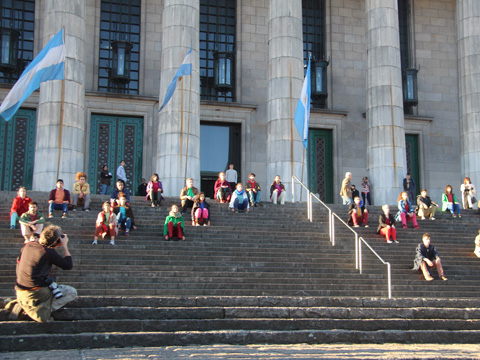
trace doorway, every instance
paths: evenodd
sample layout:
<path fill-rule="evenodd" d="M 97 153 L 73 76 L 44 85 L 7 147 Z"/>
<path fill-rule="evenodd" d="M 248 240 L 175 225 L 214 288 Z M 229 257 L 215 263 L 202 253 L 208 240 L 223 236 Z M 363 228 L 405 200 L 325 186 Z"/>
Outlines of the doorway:
<path fill-rule="evenodd" d="M 326 203 L 333 203 L 333 138 L 331 130 L 310 130 L 309 131 L 308 158 L 309 180 L 309 187 L 313 193 L 318 193 L 321 200 Z"/>

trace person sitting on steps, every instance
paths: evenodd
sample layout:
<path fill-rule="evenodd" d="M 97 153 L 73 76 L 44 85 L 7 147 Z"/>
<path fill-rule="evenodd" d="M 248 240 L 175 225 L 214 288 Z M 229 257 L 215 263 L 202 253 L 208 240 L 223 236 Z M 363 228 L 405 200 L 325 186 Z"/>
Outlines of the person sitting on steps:
<path fill-rule="evenodd" d="M 274 205 L 278 205 L 277 204 L 279 201 L 281 205 L 285 205 L 285 200 L 286 194 L 284 185 L 281 183 L 279 175 L 276 175 L 272 184 L 271 183 L 270 192 L 270 196 L 271 200 Z"/>
<path fill-rule="evenodd" d="M 117 217 L 118 230 L 123 228 L 126 236 L 130 236 L 130 230 L 136 228 L 135 223 L 133 211 L 131 207 L 126 205 L 126 196 L 121 192 L 119 201 L 119 205 L 114 207 L 113 212 Z"/>
<path fill-rule="evenodd" d="M 249 176 L 249 180 L 246 184 L 245 191 L 247 192 L 250 204 L 251 207 L 255 206 L 256 207 L 260 205 L 261 191 L 260 185 L 259 184 L 255 179 L 256 175 L 254 173 L 250 173 Z"/>
<path fill-rule="evenodd" d="M 118 180 L 116 183 L 116 188 L 113 190 L 110 199 L 112 209 L 113 208 L 118 205 L 119 198 L 119 194 L 122 193 L 126 196 L 127 203 L 126 203 L 129 207 L 130 203 L 130 196 L 129 192 L 125 187 L 125 182 L 122 180 Z"/>
<path fill-rule="evenodd" d="M 27 192 L 26 188 L 22 185 L 18 190 L 17 195 L 13 200 L 10 212 L 10 229 L 15 229 L 16 223 L 23 214 L 29 210 L 29 203 L 32 202 L 32 199 L 26 196 Z"/>
<path fill-rule="evenodd" d="M 480 231 L 479 229 L 478 234 L 475 239 L 475 247 L 474 254 L 478 257 L 480 257 Z"/>
<path fill-rule="evenodd" d="M 442 196 L 442 211 L 447 211 L 448 209 L 454 218 L 457 216 L 455 212 L 457 213 L 459 218 L 461 218 L 461 212 L 459 203 L 456 197 L 452 192 L 452 187 L 451 185 L 447 185 L 444 193 Z"/>
<path fill-rule="evenodd" d="M 21 231 L 24 238 L 26 242 L 37 239 L 39 238 L 44 226 L 45 218 L 42 212 L 38 211 L 38 204 L 32 200 L 29 205 L 29 210 L 21 216 L 19 222 L 21 226 Z"/>
<path fill-rule="evenodd" d="M 417 196 L 417 205 L 418 217 L 419 215 L 423 221 L 427 218 L 432 219 L 430 220 L 435 220 L 435 216 L 434 218 L 436 207 L 439 207 L 439 205 L 430 199 L 430 198 L 427 194 L 427 190 L 422 188 L 421 193 L 421 194 Z"/>
<path fill-rule="evenodd" d="M 48 217 L 53 219 L 53 210 L 62 210 L 63 212 L 62 218 L 67 218 L 68 208 L 69 203 L 70 205 L 70 194 L 68 190 L 64 189 L 64 183 L 62 179 L 58 179 L 56 185 L 56 189 L 51 190 L 48 203 L 49 203 L 49 213 Z"/>
<path fill-rule="evenodd" d="M 407 190 L 400 193 L 398 200 L 398 208 L 399 210 L 396 215 L 396 221 L 402 221 L 403 228 L 407 228 L 408 221 L 412 221 L 414 229 L 420 229 L 417 223 L 416 216 L 414 209 L 408 197 Z"/>
<path fill-rule="evenodd" d="M 396 236 L 395 220 L 394 216 L 390 212 L 390 206 L 386 204 L 382 206 L 383 213 L 379 217 L 379 225 L 377 229 L 377 233 L 386 236 L 386 243 L 394 243 L 392 242 L 398 243 Z"/>
<path fill-rule="evenodd" d="M 111 209 L 110 203 L 107 201 L 103 203 L 102 210 L 97 216 L 95 233 L 94 240 L 91 245 L 98 245 L 98 237 L 101 236 L 104 238 L 107 236 L 110 236 L 110 245 L 115 245 L 115 237 L 117 233 L 117 217 Z"/>
<path fill-rule="evenodd" d="M 210 206 L 205 199 L 205 194 L 202 192 L 200 192 L 193 205 L 191 214 L 192 216 L 192 226 L 199 226 L 201 225 L 205 226 L 210 226 L 210 212 L 209 210 Z"/>
<path fill-rule="evenodd" d="M 78 201 L 80 198 L 83 202 L 83 207 L 84 211 L 90 211 L 89 207 L 90 203 L 90 187 L 89 183 L 86 183 L 87 175 L 81 171 L 76 174 L 76 182 L 73 186 L 73 211 L 76 211 Z"/>
<path fill-rule="evenodd" d="M 232 194 L 232 190 L 230 182 L 227 181 L 224 172 L 220 172 L 218 175 L 218 179 L 216 181 L 214 185 L 214 199 L 221 203 L 229 203 L 231 199 Z"/>
<path fill-rule="evenodd" d="M 425 280 L 430 281 L 434 280 L 429 271 L 429 268 L 436 266 L 439 278 L 445 281 L 449 280 L 444 276 L 444 273 L 442 265 L 441 260 L 437 251 L 433 245 L 431 245 L 431 236 L 428 232 L 422 235 L 422 243 L 419 244 L 416 249 L 416 255 L 414 261 L 414 266 L 413 270 L 421 270 L 425 278 Z"/>
<path fill-rule="evenodd" d="M 364 204 L 361 204 L 361 198 L 357 195 L 354 199 L 354 203 L 349 205 L 348 214 L 349 214 L 348 225 L 355 227 L 359 227 L 360 222 L 364 227 L 368 227 L 368 210 L 366 209 Z"/>
<path fill-rule="evenodd" d="M 179 210 L 177 205 L 173 204 L 170 209 L 170 211 L 165 220 L 164 227 L 163 235 L 165 240 L 168 241 L 175 237 L 179 240 L 185 241 L 185 235 L 184 222 L 182 214 Z"/>
<path fill-rule="evenodd" d="M 151 176 L 150 180 L 147 185 L 145 201 L 149 199 L 150 199 L 151 203 L 151 207 L 160 206 L 161 202 L 163 199 L 162 192 L 163 194 L 163 188 L 162 184 L 159 180 L 159 177 L 157 173 L 155 173 Z"/>
<path fill-rule="evenodd" d="M 182 208 L 181 207 L 181 212 L 182 214 L 186 214 L 187 209 L 193 207 L 194 202 L 199 192 L 197 188 L 193 186 L 193 179 L 189 177 L 186 181 L 186 185 L 181 191 L 180 196 Z"/>
<path fill-rule="evenodd" d="M 239 212 L 237 211 L 245 212 L 243 211 L 249 212 L 249 203 L 248 198 L 246 193 L 243 189 L 243 184 L 239 182 L 240 183 L 237 183 L 236 189 L 233 193 L 229 206 L 232 212 Z"/>

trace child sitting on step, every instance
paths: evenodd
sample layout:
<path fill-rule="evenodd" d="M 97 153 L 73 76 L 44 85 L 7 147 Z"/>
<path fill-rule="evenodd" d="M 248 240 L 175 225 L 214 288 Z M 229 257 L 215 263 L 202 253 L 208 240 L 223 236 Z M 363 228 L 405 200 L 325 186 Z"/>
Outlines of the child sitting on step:
<path fill-rule="evenodd" d="M 168 215 L 165 220 L 164 226 L 164 230 L 163 234 L 166 241 L 168 241 L 175 236 L 179 240 L 185 241 L 184 222 L 182 214 L 179 210 L 177 205 L 171 205 L 170 211 Z"/>
<path fill-rule="evenodd" d="M 200 192 L 197 198 L 194 202 L 191 213 L 192 219 L 192 226 L 199 226 L 203 224 L 203 226 L 210 226 L 210 214 L 209 210 L 210 206 L 206 201 L 204 192 Z"/>
<path fill-rule="evenodd" d="M 29 210 L 25 213 L 23 213 L 19 221 L 21 229 L 22 235 L 24 236 L 25 242 L 29 242 L 35 238 L 39 238 L 44 226 L 45 218 L 42 212 L 38 211 L 38 204 L 33 201 L 29 203 Z"/>
<path fill-rule="evenodd" d="M 243 188 L 243 184 L 242 183 L 238 183 L 235 190 L 232 195 L 231 201 L 229 206 L 232 212 L 240 211 L 244 212 L 245 210 L 249 213 L 249 202 L 248 197 L 246 193 Z"/>
<path fill-rule="evenodd" d="M 135 224 L 133 212 L 132 208 L 126 204 L 127 202 L 125 194 L 120 193 L 119 201 L 119 205 L 113 208 L 113 212 L 117 217 L 117 222 L 119 231 L 122 227 L 125 231 L 125 236 L 129 236 L 130 229 L 135 229 Z"/>
<path fill-rule="evenodd" d="M 117 217 L 111 209 L 110 203 L 107 201 L 103 202 L 102 211 L 98 214 L 96 222 L 96 229 L 94 238 L 93 245 L 97 245 L 98 236 L 102 236 L 104 238 L 109 235 L 111 239 L 110 241 L 110 245 L 116 245 L 114 240 L 117 233 Z"/>

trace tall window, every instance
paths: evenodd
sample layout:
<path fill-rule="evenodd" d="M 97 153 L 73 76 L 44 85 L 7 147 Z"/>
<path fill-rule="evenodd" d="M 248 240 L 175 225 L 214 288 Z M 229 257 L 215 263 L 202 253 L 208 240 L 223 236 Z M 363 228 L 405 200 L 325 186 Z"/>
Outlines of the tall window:
<path fill-rule="evenodd" d="M 405 114 L 413 114 L 413 107 L 418 105 L 417 82 L 417 74 L 418 70 L 415 69 L 415 60 L 413 46 L 413 39 L 412 35 L 413 31 L 412 16 L 412 5 L 411 0 L 398 0 L 399 31 L 400 43 L 400 50 L 402 74 L 403 97 L 404 103 L 404 110 Z"/>
<path fill-rule="evenodd" d="M 1 38 L 2 54 L 6 54 L 5 50 L 10 50 L 16 48 L 15 61 L 11 66 L 7 65 L 0 70 L 0 83 L 15 83 L 25 68 L 33 60 L 34 19 L 35 0 L 0 0 L 1 31 Z M 7 59 L 5 58 L 1 59 L 1 64 L 6 64 Z"/>
<path fill-rule="evenodd" d="M 235 96 L 234 89 L 235 83 L 235 68 L 234 64 L 235 54 L 236 0 L 227 0 L 219 2 L 215 0 L 200 0 L 200 91 L 202 100 L 210 100 L 226 102 L 235 102 Z"/>
<path fill-rule="evenodd" d="M 140 38 L 140 0 L 102 0 L 101 5 L 100 38 L 98 90 L 104 92 L 113 92 L 131 94 L 138 94 L 139 86 L 139 60 Z M 117 76 L 118 73 L 127 74 L 128 69 L 128 75 L 122 76 Z M 123 64 L 118 69 L 117 65 L 119 61 Z"/>
<path fill-rule="evenodd" d="M 305 66 L 308 62 L 309 57 L 311 54 L 312 66 L 312 76 L 315 77 L 316 69 L 318 72 L 316 79 L 321 79 L 322 75 L 326 74 L 326 71 L 320 73 L 320 67 L 314 69 L 315 63 L 319 64 L 320 61 L 325 60 L 325 0 L 302 0 L 303 39 L 303 55 Z M 320 97 L 312 96 L 311 103 L 312 106 L 318 108 L 326 108 L 326 97 Z M 324 79 L 323 84 L 326 85 L 326 79 Z M 314 93 L 314 89 L 312 87 L 312 94 Z M 312 82 L 312 86 L 316 83 Z"/>

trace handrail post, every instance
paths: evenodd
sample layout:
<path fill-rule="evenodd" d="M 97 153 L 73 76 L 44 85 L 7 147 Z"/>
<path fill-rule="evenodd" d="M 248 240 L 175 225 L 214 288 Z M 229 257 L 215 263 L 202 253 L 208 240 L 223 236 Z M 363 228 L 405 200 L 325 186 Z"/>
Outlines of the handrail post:
<path fill-rule="evenodd" d="M 359 268 L 359 240 L 358 235 L 359 234 L 355 233 L 355 250 L 356 266 L 357 271 Z"/>
<path fill-rule="evenodd" d="M 294 186 L 295 188 L 294 183 L 294 177 L 292 174 L 292 182 L 291 180 L 292 187 L 291 185 L 292 189 L 292 203 L 296 202 L 295 201 L 294 198 Z"/>
<path fill-rule="evenodd" d="M 360 241 L 358 243 L 358 254 L 359 270 L 359 271 L 361 275 L 363 271 L 362 256 L 362 245 Z"/>
<path fill-rule="evenodd" d="M 334 216 L 332 212 L 332 238 L 331 242 L 332 246 L 335 246 L 335 225 Z"/>
<path fill-rule="evenodd" d="M 308 213 L 310 222 L 313 222 L 313 217 L 312 204 L 313 200 L 311 196 L 311 193 L 308 189 L 307 192 L 307 201 Z"/>
<path fill-rule="evenodd" d="M 328 214 L 329 220 L 328 218 L 329 224 L 329 234 L 330 242 L 332 242 L 332 227 L 333 217 L 331 209 L 329 207 L 328 212 L 329 216 Z"/>
<path fill-rule="evenodd" d="M 387 269 L 388 287 L 388 298 L 391 299 L 392 297 L 391 280 L 391 265 L 388 261 L 386 264 L 387 265 Z"/>

